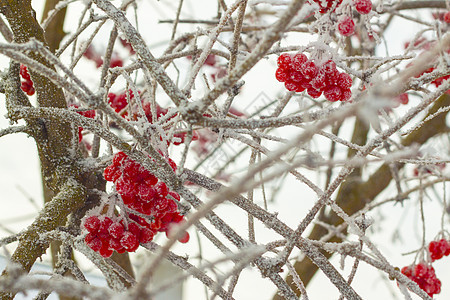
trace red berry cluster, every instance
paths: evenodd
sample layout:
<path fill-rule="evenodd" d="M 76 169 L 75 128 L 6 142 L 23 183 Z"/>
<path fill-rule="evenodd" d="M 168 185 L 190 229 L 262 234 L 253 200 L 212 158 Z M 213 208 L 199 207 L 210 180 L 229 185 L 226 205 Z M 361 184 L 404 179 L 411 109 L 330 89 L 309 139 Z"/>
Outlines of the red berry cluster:
<path fill-rule="evenodd" d="M 25 80 L 21 81 L 21 88 L 26 94 L 30 96 L 34 95 L 35 91 L 31 78 L 30 74 L 29 74 L 26 66 L 22 64 L 20 66 L 20 73 L 21 77 Z"/>
<path fill-rule="evenodd" d="M 118 253 L 133 252 L 139 247 L 140 243 L 144 244 L 151 241 L 154 235 L 154 232 L 147 228 L 143 227 L 131 222 L 125 226 L 123 220 L 118 221 L 117 219 L 113 220 L 105 215 L 97 216 L 93 215 L 86 218 L 83 223 L 83 226 L 88 232 L 85 238 L 85 243 L 93 250 L 97 252 L 104 257 L 110 257 L 115 249 Z"/>
<path fill-rule="evenodd" d="M 440 293 L 441 289 L 441 282 L 436 276 L 434 268 L 430 265 L 424 263 L 420 263 L 413 266 L 407 266 L 402 268 L 400 272 L 419 285 L 419 287 L 423 290 L 431 297 L 435 294 Z"/>
<path fill-rule="evenodd" d="M 128 157 L 122 152 L 118 152 L 113 159 L 113 163 L 105 169 L 104 176 L 106 180 L 114 182 L 117 191 L 121 196 L 124 204 L 131 209 L 135 211 L 153 218 L 152 224 L 150 225 L 149 229 L 167 233 L 171 224 L 181 222 L 184 218 L 178 211 L 178 207 L 174 200 L 179 201 L 180 197 L 176 192 L 169 191 L 165 183 L 160 181 L 151 173 L 142 166 Z M 176 165 L 174 161 L 169 158 L 166 159 L 174 171 L 176 170 Z M 138 223 L 143 223 L 138 218 Z"/>
<path fill-rule="evenodd" d="M 450 243 L 447 239 L 442 239 L 438 241 L 431 241 L 428 247 L 432 261 L 438 260 L 442 258 L 443 256 L 447 256 L 450 255 Z"/>
<path fill-rule="evenodd" d="M 320 97 L 323 93 L 326 99 L 333 102 L 338 101 L 348 101 L 351 96 L 351 92 L 350 88 L 352 84 L 352 80 L 350 75 L 338 71 L 334 62 L 330 60 L 319 67 L 311 60 L 308 59 L 305 54 L 300 53 L 293 55 L 285 53 L 278 58 L 278 68 L 275 75 L 277 80 L 285 83 L 285 87 L 290 91 L 301 92 L 306 90 L 309 95 L 314 98 Z"/>

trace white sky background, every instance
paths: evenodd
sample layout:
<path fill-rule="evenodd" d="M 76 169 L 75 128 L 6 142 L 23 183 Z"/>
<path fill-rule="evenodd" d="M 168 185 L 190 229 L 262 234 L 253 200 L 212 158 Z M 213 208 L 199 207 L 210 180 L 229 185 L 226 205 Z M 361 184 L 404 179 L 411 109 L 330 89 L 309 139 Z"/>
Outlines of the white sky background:
<path fill-rule="evenodd" d="M 29 196 L 40 206 L 42 202 L 42 193 L 38 161 L 35 146 L 32 139 L 21 133 L 0 138 L 0 183 L 1 197 L 0 224 L 15 231 L 30 224 L 33 215 L 38 211 L 29 201 Z M 411 200 L 404 206 L 386 206 L 381 210 L 383 216 L 372 213 L 367 214 L 382 222 L 374 224 L 371 238 L 391 263 L 400 268 L 411 263 L 414 256 L 402 256 L 401 253 L 417 249 L 420 245 L 421 229 L 417 201 Z M 145 11 L 145 15 L 139 16 L 139 28 L 148 45 L 155 45 L 151 50 L 157 57 L 165 48 L 157 45 L 165 45 L 170 37 L 171 25 L 158 23 L 159 19 L 173 19 L 178 1 L 158 1 L 140 0 L 138 12 Z M 279 213 L 278 218 L 295 228 L 317 198 L 304 186 L 288 176 L 283 190 L 278 197 L 276 203 L 270 203 L 269 211 Z M 260 63 L 245 76 L 246 85 L 235 104 L 242 109 L 262 92 L 271 97 L 275 97 L 283 88 L 274 78 L 276 56 L 273 55 Z M 361 262 L 353 285 L 362 298 L 367 300 L 390 299 L 402 299 L 395 282 L 389 281 L 385 275 Z M 236 299 L 270 299 L 274 292 L 274 286 L 270 281 L 261 277 L 256 269 L 247 269 L 242 274 L 234 294 Z M 417 26 L 407 21 L 397 20 L 397 25 L 387 32 L 386 39 L 389 43 L 390 55 L 401 54 L 404 42 L 416 32 Z M 338 299 L 339 295 L 336 288 L 329 283 L 325 276 L 318 272 L 308 288 L 310 299 Z M 185 0 L 183 12 L 190 11 L 190 15 L 182 14 L 182 18 L 196 18 L 207 19 L 216 15 L 216 1 Z M 225 204 L 217 209 L 218 214 L 242 235 L 246 237 L 247 217 L 243 212 Z M 436 203 L 426 201 L 427 241 L 431 240 L 439 230 L 441 207 Z M 442 292 L 434 299 L 450 299 L 450 272 L 448 266 L 450 258 L 445 258 L 433 264 L 442 283 Z M 196 279 L 188 281 L 185 287 L 185 299 L 204 299 L 204 288 Z M 75 70 L 84 76 L 86 84 L 97 81 L 99 77 L 90 61 L 82 61 Z M 191 241 L 184 245 L 178 245 L 175 250 L 178 254 L 195 253 L 198 247 L 195 233 L 191 231 Z M 66 31 L 73 30 L 77 21 L 77 3 L 69 7 L 65 25 Z M 257 222 L 256 239 L 262 243 L 278 237 Z M 202 242 L 203 257 L 218 257 L 217 252 L 209 242 Z M 5 128 L 9 125 L 5 116 L 4 97 L 0 94 L 0 128 Z M 109 37 L 109 31 L 104 30 L 94 41 L 95 46 L 104 47 Z M 306 46 L 308 42 L 304 37 L 297 40 L 290 38 L 289 43 Z M 40 17 L 43 1 L 34 0 L 33 5 Z M 179 32 L 191 30 L 196 26 L 179 24 Z M 401 241 L 392 242 L 393 231 L 399 229 Z M 353 259 L 346 259 L 346 277 L 353 263 Z M 295 110 L 299 103 L 292 99 L 288 109 Z M 7 67 L 7 61 L 0 56 L 0 66 L 2 70 Z M 340 257 L 334 256 L 332 262 L 338 267 Z M 1 228 L 1 236 L 7 236 L 6 228 Z M 308 176 L 315 175 L 311 171 L 301 170 Z M 417 99 L 410 98 L 412 105 L 417 104 Z M 162 233 L 158 241 L 164 242 L 164 238 Z M 260 199 L 260 191 L 256 190 L 257 199 Z M 233 170 L 242 171 L 235 164 Z M 348 134 L 351 135 L 351 128 L 347 126 Z M 328 152 L 328 148 L 319 150 Z M 282 45 L 288 45 L 285 40 Z"/>

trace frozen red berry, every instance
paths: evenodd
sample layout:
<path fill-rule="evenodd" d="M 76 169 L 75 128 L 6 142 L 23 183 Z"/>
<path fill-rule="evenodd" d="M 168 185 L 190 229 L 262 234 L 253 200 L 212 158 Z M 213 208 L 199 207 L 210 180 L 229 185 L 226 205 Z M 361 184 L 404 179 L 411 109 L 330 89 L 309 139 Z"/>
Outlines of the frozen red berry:
<path fill-rule="evenodd" d="M 291 55 L 286 53 L 282 53 L 278 58 L 277 62 L 279 67 L 283 67 L 287 66 L 291 63 L 292 59 Z"/>
<path fill-rule="evenodd" d="M 190 237 L 188 232 L 185 232 L 183 236 L 177 240 L 182 243 L 187 243 L 189 241 Z"/>
<path fill-rule="evenodd" d="M 341 100 L 342 92 L 340 88 L 336 86 L 333 86 L 328 88 L 324 91 L 324 95 L 327 100 L 333 102 L 339 101 Z"/>
<path fill-rule="evenodd" d="M 91 233 L 95 233 L 99 230 L 100 226 L 100 222 L 101 223 L 98 217 L 96 216 L 91 216 L 87 218 L 86 218 L 83 224 L 87 231 Z"/>
<path fill-rule="evenodd" d="M 116 239 L 120 239 L 123 235 L 125 231 L 125 230 L 124 226 L 120 223 L 118 222 L 114 222 L 109 226 L 108 231 L 111 236 Z"/>
<path fill-rule="evenodd" d="M 344 17 L 338 24 L 338 29 L 340 33 L 344 36 L 350 36 L 354 34 L 355 30 L 355 24 L 353 20 L 349 17 Z"/>
<path fill-rule="evenodd" d="M 361 14 L 368 14 L 372 9 L 372 4 L 371 0 L 354 0 L 355 9 Z"/>
<path fill-rule="evenodd" d="M 444 22 L 449 23 L 450 23 L 450 12 L 446 12 L 444 15 Z"/>
<path fill-rule="evenodd" d="M 137 236 L 130 232 L 125 232 L 123 236 L 120 240 L 121 245 L 128 251 L 130 252 L 134 252 L 139 246 L 139 242 Z"/>

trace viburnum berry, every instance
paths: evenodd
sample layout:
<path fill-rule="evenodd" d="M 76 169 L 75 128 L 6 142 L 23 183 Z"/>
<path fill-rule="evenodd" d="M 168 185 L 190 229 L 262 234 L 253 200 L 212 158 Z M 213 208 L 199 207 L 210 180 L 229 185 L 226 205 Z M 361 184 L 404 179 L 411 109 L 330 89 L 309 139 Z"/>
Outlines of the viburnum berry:
<path fill-rule="evenodd" d="M 351 76 L 346 73 L 340 73 L 337 77 L 337 85 L 342 89 L 348 89 L 351 87 L 352 83 L 352 81 Z"/>
<path fill-rule="evenodd" d="M 318 69 L 314 62 L 313 62 L 309 60 L 303 64 L 303 66 L 301 69 L 301 74 L 303 75 L 305 79 L 310 80 L 316 76 L 318 72 Z"/>
<path fill-rule="evenodd" d="M 98 217 L 96 216 L 91 216 L 87 218 L 86 218 L 83 225 L 90 233 L 96 233 L 99 229 L 100 225 L 100 221 Z"/>
<path fill-rule="evenodd" d="M 340 88 L 336 86 L 332 86 L 325 89 L 324 94 L 327 100 L 331 101 L 332 102 L 340 101 L 341 100 L 342 92 Z"/>
<path fill-rule="evenodd" d="M 98 251 L 101 256 L 106 258 L 111 256 L 112 255 L 114 251 L 109 247 L 109 243 L 102 243 L 102 246 L 99 251 Z"/>
<path fill-rule="evenodd" d="M 288 77 L 288 73 L 283 69 L 282 68 L 278 68 L 275 75 L 276 79 L 280 82 L 284 82 L 287 81 Z"/>
<path fill-rule="evenodd" d="M 125 230 L 124 226 L 120 223 L 118 222 L 114 222 L 109 226 L 108 231 L 111 236 L 116 239 L 120 239 L 124 234 Z"/>
<path fill-rule="evenodd" d="M 123 60 L 119 57 L 117 56 L 119 55 L 114 55 L 111 57 L 110 64 L 110 68 L 118 67 L 122 67 L 124 65 Z"/>
<path fill-rule="evenodd" d="M 130 252 L 134 252 L 139 246 L 139 241 L 135 234 L 134 234 L 130 232 L 125 232 L 123 236 L 120 240 L 120 244 L 128 251 Z"/>
<path fill-rule="evenodd" d="M 354 0 L 355 9 L 361 14 L 368 14 L 372 9 L 372 4 L 371 0 Z"/>
<path fill-rule="evenodd" d="M 449 23 L 450 23 L 450 12 L 446 12 L 444 15 L 444 22 Z"/>
<path fill-rule="evenodd" d="M 345 102 L 351 99 L 351 96 L 352 94 L 350 89 L 345 89 L 340 91 L 343 93 L 341 93 L 341 97 L 340 101 Z"/>
<path fill-rule="evenodd" d="M 397 101 L 397 102 L 405 105 L 408 104 L 409 100 L 409 97 L 407 93 L 403 93 L 401 94 L 394 99 Z"/>
<path fill-rule="evenodd" d="M 292 62 L 292 58 L 290 54 L 284 53 L 278 57 L 278 58 L 277 62 L 279 67 L 286 67 L 290 66 L 291 62 Z"/>
<path fill-rule="evenodd" d="M 186 243 L 188 242 L 190 238 L 189 233 L 185 232 L 183 237 L 179 238 L 178 241 L 182 243 Z"/>
<path fill-rule="evenodd" d="M 350 36 L 354 34 L 355 30 L 355 25 L 354 20 L 347 16 L 340 20 L 340 21 L 338 24 L 338 29 L 340 33 L 344 36 Z"/>
<path fill-rule="evenodd" d="M 295 55 L 294 56 L 291 63 L 292 63 L 294 69 L 296 70 L 300 70 L 304 67 L 303 66 L 308 60 L 307 56 L 302 53 L 299 53 Z"/>
<path fill-rule="evenodd" d="M 92 233 L 88 233 L 90 234 L 86 235 L 85 240 L 86 245 L 90 247 L 93 250 L 97 252 L 102 248 L 102 241 Z"/>

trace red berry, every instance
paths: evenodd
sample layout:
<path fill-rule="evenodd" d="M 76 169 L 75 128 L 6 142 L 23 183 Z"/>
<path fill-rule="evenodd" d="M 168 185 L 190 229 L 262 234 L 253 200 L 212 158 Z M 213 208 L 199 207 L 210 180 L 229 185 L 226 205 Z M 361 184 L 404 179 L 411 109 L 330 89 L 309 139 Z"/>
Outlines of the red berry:
<path fill-rule="evenodd" d="M 444 255 L 446 256 L 450 255 L 450 242 L 446 240 L 444 240 L 445 242 Z"/>
<path fill-rule="evenodd" d="M 310 82 L 311 86 L 317 90 L 318 90 L 322 91 L 326 86 L 326 77 L 325 73 L 321 68 L 315 78 L 313 78 Z"/>
<path fill-rule="evenodd" d="M 35 92 L 35 88 L 34 90 L 33 83 L 30 81 L 22 81 L 21 84 L 21 88 L 27 95 L 32 96 Z"/>
<path fill-rule="evenodd" d="M 115 154 L 113 158 L 113 165 L 117 165 L 116 166 L 122 165 L 122 163 L 123 163 L 126 158 L 127 160 L 127 155 L 123 152 L 119 152 Z"/>
<path fill-rule="evenodd" d="M 406 93 L 402 93 L 404 94 L 401 94 L 395 98 L 396 100 L 397 101 L 402 104 L 408 104 L 409 100 L 408 94 Z"/>
<path fill-rule="evenodd" d="M 324 95 L 327 100 L 333 102 L 340 101 L 342 96 L 342 92 L 340 88 L 336 86 L 331 86 L 333 87 L 327 87 L 324 92 Z"/>
<path fill-rule="evenodd" d="M 141 228 L 139 239 L 139 242 L 143 244 L 150 242 L 153 239 L 154 235 L 153 231 L 147 228 Z"/>
<path fill-rule="evenodd" d="M 116 56 L 113 56 L 110 61 L 110 68 L 118 67 L 122 67 L 123 65 L 123 60 L 120 58 Z"/>
<path fill-rule="evenodd" d="M 118 222 L 114 222 L 109 226 L 108 231 L 111 236 L 116 239 L 120 239 L 123 235 L 125 231 L 125 230 L 124 226 L 120 223 Z"/>
<path fill-rule="evenodd" d="M 100 220 L 100 224 L 98 232 L 104 233 L 108 233 L 109 236 L 108 230 L 110 226 L 113 222 L 110 218 L 105 216 L 106 217 L 102 217 L 104 218 Z"/>
<path fill-rule="evenodd" d="M 113 253 L 114 251 L 110 249 L 109 248 L 109 244 L 107 245 L 102 245 L 102 246 L 99 251 L 98 251 L 101 256 L 106 258 L 110 257 Z"/>
<path fill-rule="evenodd" d="M 296 91 L 297 89 L 297 84 L 293 82 L 289 81 L 290 82 L 285 82 L 285 88 L 290 91 Z"/>
<path fill-rule="evenodd" d="M 283 67 L 285 68 L 289 65 L 291 64 L 292 58 L 290 54 L 284 53 L 280 55 L 277 60 L 277 63 L 279 67 Z"/>
<path fill-rule="evenodd" d="M 100 223 L 101 223 L 98 217 L 96 216 L 91 216 L 87 218 L 86 218 L 84 222 L 84 226 L 88 232 L 93 233 L 99 232 L 98 231 L 100 227 Z"/>
<path fill-rule="evenodd" d="M 414 271 L 415 276 L 420 277 L 421 277 L 425 276 L 428 272 L 428 267 L 424 263 L 420 263 L 415 266 Z"/>
<path fill-rule="evenodd" d="M 151 201 L 157 194 L 157 192 L 154 187 L 145 183 L 139 185 L 137 190 L 138 192 L 138 194 L 143 200 L 147 201 Z"/>
<path fill-rule="evenodd" d="M 322 65 L 321 69 L 325 74 L 327 76 L 333 76 L 335 74 L 336 68 L 336 64 L 331 60 L 330 60 L 323 65 Z"/>
<path fill-rule="evenodd" d="M 170 158 L 166 158 L 167 161 L 170 166 L 175 173 L 177 169 L 177 166 L 175 162 L 171 159 Z"/>
<path fill-rule="evenodd" d="M 304 66 L 302 65 L 309 59 L 303 53 L 299 53 L 295 55 L 292 61 L 292 67 L 296 70 L 302 70 L 300 69 Z"/>
<path fill-rule="evenodd" d="M 352 95 L 352 93 L 350 89 L 344 89 L 346 90 L 342 90 L 341 98 L 340 101 L 345 102 L 349 100 L 350 100 L 350 99 Z"/>
<path fill-rule="evenodd" d="M 170 195 L 177 200 L 180 201 L 180 195 L 174 192 L 170 191 L 169 194 Z"/>
<path fill-rule="evenodd" d="M 130 223 L 129 225 L 128 223 L 128 231 L 135 235 L 135 236 L 139 236 L 140 232 L 140 230 L 139 225 L 138 225 L 134 223 Z"/>
<path fill-rule="evenodd" d="M 279 67 L 276 71 L 275 75 L 276 79 L 280 82 L 285 82 L 287 79 L 289 75 L 286 69 L 280 68 Z"/>
<path fill-rule="evenodd" d="M 130 232 L 125 232 L 123 236 L 120 240 L 121 245 L 129 252 L 134 252 L 139 246 L 139 242 L 137 236 Z"/>
<path fill-rule="evenodd" d="M 372 2 L 369 0 L 354 0 L 355 9 L 361 14 L 368 14 L 372 9 Z"/>
<path fill-rule="evenodd" d="M 104 169 L 104 177 L 106 181 L 110 181 L 114 182 L 120 177 L 121 173 L 116 166 L 112 165 L 109 166 Z"/>
<path fill-rule="evenodd" d="M 401 273 L 408 277 L 410 277 L 412 274 L 412 268 L 410 266 L 406 266 L 401 269 Z"/>
<path fill-rule="evenodd" d="M 313 61 L 308 61 L 303 64 L 303 69 L 302 67 L 301 72 L 306 79 L 310 80 L 316 76 L 318 72 L 318 68 L 317 67 Z"/>
<path fill-rule="evenodd" d="M 123 248 L 120 242 L 120 239 L 113 238 L 109 240 L 109 248 L 112 249 L 116 250 L 117 251 L 122 249 Z"/>
<path fill-rule="evenodd" d="M 444 15 L 444 20 L 446 23 L 450 23 L 450 12 L 446 12 Z"/>
<path fill-rule="evenodd" d="M 85 241 L 86 245 L 90 247 L 92 250 L 96 251 L 96 252 L 100 250 L 102 246 L 102 244 L 101 240 L 91 233 L 90 232 L 87 236 L 86 234 Z"/>
<path fill-rule="evenodd" d="M 296 83 L 307 80 L 305 79 L 300 71 L 298 71 L 294 70 L 289 73 L 289 81 L 291 81 Z"/>
<path fill-rule="evenodd" d="M 162 197 L 166 197 L 168 193 L 168 189 L 165 183 L 163 182 L 158 182 L 155 186 L 155 191 L 157 192 L 158 196 Z"/>
<path fill-rule="evenodd" d="M 346 73 L 341 73 L 338 75 L 337 84 L 341 89 L 348 89 L 351 87 L 352 83 L 352 81 L 351 76 Z"/>
<path fill-rule="evenodd" d="M 211 66 L 215 66 L 217 62 L 216 57 L 214 54 L 209 54 L 211 55 L 208 55 L 204 63 L 205 64 Z"/>
<path fill-rule="evenodd" d="M 345 36 L 350 36 L 354 34 L 355 28 L 355 24 L 353 20 L 349 17 L 344 17 L 338 24 L 338 29 L 341 34 Z"/>
<path fill-rule="evenodd" d="M 20 72 L 19 72 L 22 78 L 23 78 L 27 81 L 31 81 L 31 77 L 27 70 L 27 67 L 25 65 L 21 64 L 20 67 Z"/>
<path fill-rule="evenodd" d="M 135 54 L 135 51 L 130 43 L 125 39 L 119 38 L 119 40 L 121 43 L 123 47 L 127 48 L 132 55 Z"/>
<path fill-rule="evenodd" d="M 183 243 L 187 243 L 189 241 L 190 237 L 188 232 L 185 232 L 184 236 L 178 239 L 179 242 Z"/>

